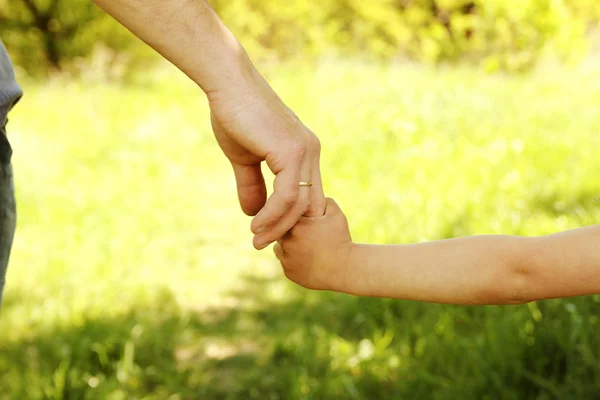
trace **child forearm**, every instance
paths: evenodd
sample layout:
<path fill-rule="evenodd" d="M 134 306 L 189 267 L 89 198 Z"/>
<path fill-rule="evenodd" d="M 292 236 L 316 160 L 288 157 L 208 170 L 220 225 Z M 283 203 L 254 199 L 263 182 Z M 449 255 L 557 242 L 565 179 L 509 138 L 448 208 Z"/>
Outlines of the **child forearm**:
<path fill-rule="evenodd" d="M 526 268 L 530 277 L 529 296 L 536 300 L 552 298 L 567 297 L 596 294 L 600 294 L 600 224 L 540 237 L 530 238 L 525 255 Z"/>
<path fill-rule="evenodd" d="M 357 295 L 361 295 L 454 304 L 515 304 L 527 301 L 527 270 L 522 267 L 524 243 L 527 239 L 513 236 L 491 235 L 442 240 L 418 244 L 378 246 L 374 245 L 354 245 L 350 258 L 358 278 L 348 285 L 347 292 Z"/>
<path fill-rule="evenodd" d="M 596 294 L 600 293 L 600 224 L 560 233 L 537 237 L 491 236 L 476 236 L 409 245 L 385 246 L 354 245 L 352 262 L 358 276 L 348 288 L 348 292 L 354 294 L 456 304 L 516 304 L 552 298 L 560 298 Z"/>
<path fill-rule="evenodd" d="M 519 304 L 545 299 L 600 294 L 600 225 L 539 237 L 523 237 L 500 235 L 474 236 L 407 245 L 366 245 L 353 243 L 346 218 L 334 200 L 328 199 L 325 217 L 303 219 L 280 242 L 275 250 L 288 278 L 307 288 L 342 292 L 362 296 L 384 297 L 451 304 Z"/>

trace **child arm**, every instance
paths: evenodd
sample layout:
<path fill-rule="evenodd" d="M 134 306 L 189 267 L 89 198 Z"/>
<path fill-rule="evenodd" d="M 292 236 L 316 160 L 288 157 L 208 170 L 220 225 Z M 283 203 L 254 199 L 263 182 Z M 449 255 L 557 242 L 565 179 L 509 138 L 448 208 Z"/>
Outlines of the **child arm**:
<path fill-rule="evenodd" d="M 526 253 L 526 262 L 524 266 L 528 276 L 528 296 L 533 300 L 600 294 L 600 224 L 544 236 L 529 238 Z"/>
<path fill-rule="evenodd" d="M 452 304 L 519 304 L 542 299 L 600 293 L 600 254 L 594 247 L 600 248 L 600 226 L 579 229 L 559 234 L 539 237 L 522 237 L 503 235 L 474 236 L 405 245 L 365 245 L 352 242 L 345 216 L 336 204 L 329 198 L 325 216 L 317 218 L 304 218 L 280 241 L 275 250 L 287 276 L 294 282 L 311 289 L 332 290 L 355 295 L 383 297 Z"/>

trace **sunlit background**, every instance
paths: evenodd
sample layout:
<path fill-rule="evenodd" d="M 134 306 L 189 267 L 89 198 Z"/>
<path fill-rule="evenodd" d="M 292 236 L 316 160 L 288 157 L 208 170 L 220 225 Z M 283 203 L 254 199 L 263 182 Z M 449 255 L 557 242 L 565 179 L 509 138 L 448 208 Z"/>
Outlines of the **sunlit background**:
<path fill-rule="evenodd" d="M 69 0 L 0 0 L 0 33 L 15 63 L 26 95 L 11 115 L 8 130 L 13 149 L 18 201 L 18 226 L 0 323 L 0 399 L 595 399 L 600 395 L 600 296 L 507 307 L 454 307 L 305 291 L 286 281 L 270 249 L 258 253 L 251 246 L 250 220 L 239 210 L 231 168 L 212 137 L 205 97 L 195 85 L 89 2 Z M 378 243 L 408 243 L 475 234 L 539 235 L 598 223 L 600 206 L 593 200 L 600 195 L 600 3 L 596 0 L 216 0 L 211 2 L 282 98 L 323 141 L 322 170 L 326 194 L 337 199 L 348 216 L 355 241 Z"/>

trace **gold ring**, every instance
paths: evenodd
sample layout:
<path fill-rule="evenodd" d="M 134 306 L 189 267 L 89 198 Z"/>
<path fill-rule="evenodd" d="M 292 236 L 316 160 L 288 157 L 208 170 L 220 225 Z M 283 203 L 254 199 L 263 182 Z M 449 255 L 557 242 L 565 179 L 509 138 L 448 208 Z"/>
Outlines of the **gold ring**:
<path fill-rule="evenodd" d="M 301 181 L 300 183 L 299 181 L 299 186 L 304 187 L 311 187 L 313 185 L 312 181 L 305 182 Z"/>

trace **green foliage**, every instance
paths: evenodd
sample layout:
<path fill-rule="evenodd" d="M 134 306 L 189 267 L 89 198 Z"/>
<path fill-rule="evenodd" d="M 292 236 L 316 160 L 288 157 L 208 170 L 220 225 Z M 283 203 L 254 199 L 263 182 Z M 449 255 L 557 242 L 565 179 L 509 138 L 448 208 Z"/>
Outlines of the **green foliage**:
<path fill-rule="evenodd" d="M 283 57 L 331 54 L 344 55 L 368 55 L 379 58 L 413 58 L 429 63 L 465 59 L 483 63 L 488 69 L 522 70 L 531 67 L 539 58 L 544 49 L 551 47 L 568 58 L 585 52 L 587 28 L 600 18 L 600 8 L 597 2 L 586 0 L 563 1 L 559 0 L 529 0 L 514 2 L 499 0 L 416 0 L 407 1 L 379 0 L 375 1 L 347 0 L 294 1 L 280 0 L 265 2 L 258 0 L 240 0 L 232 1 L 214 0 L 213 3 L 231 29 L 252 49 L 251 54 L 268 54 Z"/>
<path fill-rule="evenodd" d="M 309 292 L 285 281 L 272 253 L 253 251 L 247 220 L 239 209 L 231 169 L 211 135 L 207 108 L 196 87 L 179 74 L 168 74 L 157 87 L 87 86 L 63 81 L 26 85 L 26 95 L 12 114 L 9 132 L 13 148 L 19 204 L 19 222 L 0 323 L 0 398 L 7 399 L 453 399 L 594 399 L 600 386 L 599 296 L 510 307 L 457 307 Z M 587 74 L 562 73 L 532 76 L 489 76 L 474 69 L 386 68 L 366 65 L 326 64 L 315 70 L 280 66 L 266 73 L 282 97 L 320 137 L 323 144 L 322 169 L 327 195 L 337 199 L 347 214 L 354 238 L 360 242 L 403 243 L 473 234 L 540 235 L 599 222 L 600 207 L 592 200 L 598 196 L 600 80 L 594 70 Z"/>
<path fill-rule="evenodd" d="M 122 76 L 124 67 L 138 67 L 150 59 L 156 60 L 156 56 L 137 39 L 88 0 L 0 0 L 0 34 L 15 63 L 23 67 L 32 75 L 45 75 L 51 70 L 63 70 L 69 72 L 76 72 L 95 67 L 105 74 Z M 103 64 L 97 67 L 98 61 Z"/>
<path fill-rule="evenodd" d="M 515 2 L 500 0 L 237 0 L 212 0 L 211 3 L 255 59 L 309 59 L 345 56 L 391 60 L 396 59 L 414 59 L 429 63 L 435 63 L 464 60 L 480 64 L 488 70 L 522 70 L 531 68 L 547 50 L 567 60 L 575 60 L 585 53 L 588 45 L 586 34 L 600 19 L 600 3 L 594 0 L 524 0 Z M 89 0 L 0 0 L 0 27 L 2 35 L 17 62 L 33 74 L 40 74 L 47 66 L 80 71 L 93 67 L 108 69 L 113 75 L 120 76 L 126 71 L 147 66 L 150 60 L 155 60 L 148 49 L 117 23 L 104 15 Z M 93 60 L 84 63 L 81 58 Z"/>

